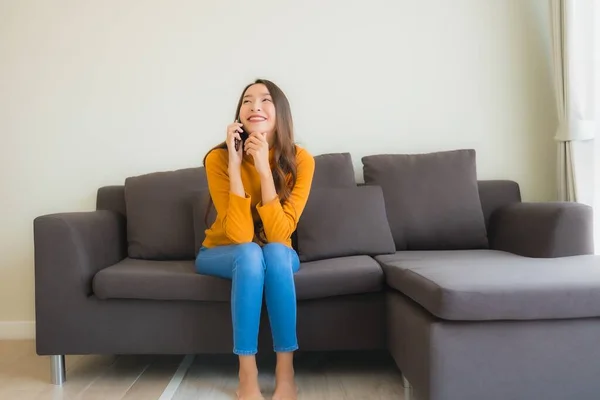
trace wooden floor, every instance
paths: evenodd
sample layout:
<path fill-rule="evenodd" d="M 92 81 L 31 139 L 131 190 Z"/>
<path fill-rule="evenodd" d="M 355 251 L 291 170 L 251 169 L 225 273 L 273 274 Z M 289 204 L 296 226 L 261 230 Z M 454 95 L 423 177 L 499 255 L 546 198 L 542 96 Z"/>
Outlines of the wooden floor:
<path fill-rule="evenodd" d="M 159 399 L 176 372 L 184 357 L 177 356 L 67 356 L 67 382 L 61 388 L 50 384 L 50 358 L 35 355 L 35 345 L 33 341 L 0 341 L 0 399 L 31 400 L 76 400 L 146 400 Z M 300 388 L 299 400 L 393 399 L 400 400 L 404 399 L 400 374 L 388 355 L 376 353 L 328 353 L 306 354 L 298 353 L 295 364 L 298 384 Z M 172 400 L 231 399 L 235 389 L 237 373 L 237 362 L 234 356 L 200 356 L 195 358 L 183 380 L 173 395 Z M 270 355 L 259 359 L 261 385 L 268 400 L 274 389 L 273 375 L 274 360 Z"/>

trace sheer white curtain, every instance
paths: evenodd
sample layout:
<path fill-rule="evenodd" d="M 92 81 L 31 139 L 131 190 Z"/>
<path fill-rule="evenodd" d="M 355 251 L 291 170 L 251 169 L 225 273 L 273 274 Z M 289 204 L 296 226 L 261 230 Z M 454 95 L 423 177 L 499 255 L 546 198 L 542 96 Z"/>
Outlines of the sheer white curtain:
<path fill-rule="evenodd" d="M 586 184 L 580 180 L 582 169 L 590 166 L 581 164 L 578 159 L 583 149 L 577 142 L 590 141 L 595 137 L 594 106 L 594 59 L 594 18 L 595 0 L 552 0 L 552 33 L 554 82 L 559 122 L 555 136 L 558 143 L 558 199 L 564 201 L 580 201 L 586 192 Z"/>
<path fill-rule="evenodd" d="M 596 124 L 596 137 L 594 144 L 593 152 L 595 156 L 595 164 L 593 165 L 594 173 L 594 177 L 592 186 L 594 195 L 593 196 L 595 236 L 595 252 L 600 255 L 600 2 L 596 0 L 594 2 L 593 18 L 594 30 L 593 35 L 594 39 L 593 48 L 593 83 L 594 109 L 594 113 Z"/>
<path fill-rule="evenodd" d="M 600 214 L 600 176 L 596 165 L 600 166 L 600 136 L 598 132 L 600 117 L 599 109 L 600 103 L 599 77 L 600 61 L 600 25 L 600 0 L 551 0 L 554 85 L 559 122 L 555 134 L 558 151 L 558 169 L 557 173 L 558 201 L 575 201 L 594 206 L 596 215 Z M 600 251 L 600 217 L 596 217 L 596 249 Z"/>

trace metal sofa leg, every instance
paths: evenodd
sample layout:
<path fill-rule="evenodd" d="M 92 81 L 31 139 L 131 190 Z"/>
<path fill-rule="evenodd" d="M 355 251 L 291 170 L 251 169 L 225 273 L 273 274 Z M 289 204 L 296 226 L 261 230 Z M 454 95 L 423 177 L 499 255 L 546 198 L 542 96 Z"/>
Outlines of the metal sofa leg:
<path fill-rule="evenodd" d="M 57 385 L 62 385 L 66 380 L 66 376 L 65 355 L 50 355 L 51 363 L 51 378 L 52 384 Z"/>
<path fill-rule="evenodd" d="M 413 400 L 412 397 L 412 387 L 410 383 L 406 377 L 402 374 L 403 385 L 404 389 L 404 400 Z"/>

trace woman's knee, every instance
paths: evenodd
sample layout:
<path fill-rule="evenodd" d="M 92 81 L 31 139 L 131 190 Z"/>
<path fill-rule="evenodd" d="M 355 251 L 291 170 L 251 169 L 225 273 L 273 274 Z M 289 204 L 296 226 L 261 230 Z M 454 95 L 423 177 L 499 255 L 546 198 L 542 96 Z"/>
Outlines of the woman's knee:
<path fill-rule="evenodd" d="M 262 249 L 258 244 L 252 242 L 248 243 L 240 244 L 236 246 L 236 251 L 235 258 L 236 268 L 240 268 L 246 271 L 260 272 L 261 274 L 264 270 L 265 266 Z"/>
<path fill-rule="evenodd" d="M 275 268 L 280 269 L 292 269 L 292 250 L 287 246 L 283 244 L 279 243 L 270 243 L 263 246 L 262 251 L 267 269 L 271 269 Z"/>

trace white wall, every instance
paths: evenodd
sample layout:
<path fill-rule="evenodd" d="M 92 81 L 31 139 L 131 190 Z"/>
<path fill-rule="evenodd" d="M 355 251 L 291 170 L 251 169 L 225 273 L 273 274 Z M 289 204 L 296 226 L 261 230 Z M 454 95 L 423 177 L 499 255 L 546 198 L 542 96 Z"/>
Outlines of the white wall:
<path fill-rule="evenodd" d="M 29 321 L 34 320 L 32 219 L 44 213 L 93 209 L 98 186 L 121 183 L 129 175 L 198 165 L 207 149 L 222 139 L 226 125 L 231 121 L 239 92 L 245 84 L 257 77 L 271 78 L 282 87 L 290 99 L 297 128 L 297 139 L 314 154 L 351 151 L 360 180 L 360 157 L 381 152 L 421 152 L 468 147 L 477 149 L 479 177 L 513 179 L 520 182 L 525 200 L 553 200 L 555 188 L 554 102 L 548 63 L 548 5 L 546 0 L 386 0 L 352 1 L 342 0 L 172 1 L 142 0 L 87 2 L 76 0 L 0 0 L 0 211 L 0 321 Z"/>

